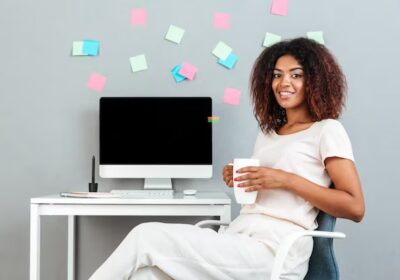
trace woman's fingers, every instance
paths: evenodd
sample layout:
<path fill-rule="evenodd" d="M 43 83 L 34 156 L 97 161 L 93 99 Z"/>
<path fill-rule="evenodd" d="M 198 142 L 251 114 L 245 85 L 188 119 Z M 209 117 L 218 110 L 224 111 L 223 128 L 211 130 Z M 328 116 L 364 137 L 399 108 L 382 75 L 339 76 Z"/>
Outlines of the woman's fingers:
<path fill-rule="evenodd" d="M 258 191 L 262 189 L 263 187 L 260 185 L 254 185 L 245 189 L 245 192 L 249 192 Z"/>
<path fill-rule="evenodd" d="M 232 183 L 233 177 L 233 167 L 229 165 L 225 165 L 223 169 L 222 176 L 223 174 L 223 179 L 226 184 L 228 187 L 232 187 L 233 185 L 233 181 Z"/>
<path fill-rule="evenodd" d="M 238 184 L 238 187 L 246 187 L 261 186 L 262 182 L 262 180 L 260 179 L 256 179 L 252 180 L 249 180 L 245 182 Z"/>
<path fill-rule="evenodd" d="M 255 179 L 261 176 L 257 173 L 255 172 L 253 173 L 249 173 L 245 175 L 239 176 L 235 178 L 235 181 L 242 181 L 250 179 Z"/>

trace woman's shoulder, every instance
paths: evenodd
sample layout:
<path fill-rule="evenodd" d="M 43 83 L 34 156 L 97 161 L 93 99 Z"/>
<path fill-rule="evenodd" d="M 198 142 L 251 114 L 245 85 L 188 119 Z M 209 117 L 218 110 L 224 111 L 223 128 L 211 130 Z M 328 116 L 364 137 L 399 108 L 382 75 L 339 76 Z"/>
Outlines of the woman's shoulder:
<path fill-rule="evenodd" d="M 319 121 L 321 129 L 325 130 L 334 129 L 344 129 L 343 125 L 342 124 L 339 120 L 335 119 L 326 119 Z"/>
<path fill-rule="evenodd" d="M 343 135 L 347 135 L 347 133 L 343 125 L 339 120 L 335 119 L 325 119 L 321 121 L 320 122 L 320 136 L 329 135 L 338 135 L 336 136 Z"/>

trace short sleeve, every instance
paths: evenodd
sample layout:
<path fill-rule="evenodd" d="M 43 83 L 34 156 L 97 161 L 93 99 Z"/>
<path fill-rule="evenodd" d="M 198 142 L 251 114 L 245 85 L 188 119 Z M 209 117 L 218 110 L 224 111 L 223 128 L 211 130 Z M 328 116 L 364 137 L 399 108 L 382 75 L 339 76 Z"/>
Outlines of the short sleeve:
<path fill-rule="evenodd" d="M 354 161 L 354 158 L 351 143 L 347 133 L 344 128 L 340 122 L 336 120 L 328 120 L 324 126 L 321 133 L 320 144 L 320 153 L 323 164 L 326 158 L 333 157 L 338 157 L 348 159 Z"/>
<path fill-rule="evenodd" d="M 263 132 L 260 130 L 257 135 L 255 143 L 253 150 L 253 154 L 252 154 L 251 158 L 256 158 L 256 154 L 257 152 L 260 148 L 261 145 L 262 147 Z"/>

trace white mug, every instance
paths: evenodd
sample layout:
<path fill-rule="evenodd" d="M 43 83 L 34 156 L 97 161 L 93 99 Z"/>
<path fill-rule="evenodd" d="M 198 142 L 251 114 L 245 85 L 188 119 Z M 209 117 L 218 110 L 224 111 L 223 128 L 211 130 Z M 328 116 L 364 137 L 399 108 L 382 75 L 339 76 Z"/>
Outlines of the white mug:
<path fill-rule="evenodd" d="M 251 204 L 255 203 L 257 197 L 258 191 L 246 192 L 245 191 L 247 187 L 240 187 L 236 186 L 239 184 L 247 181 L 237 181 L 233 180 L 234 194 L 236 199 L 237 203 L 244 204 Z M 248 173 L 237 173 L 235 172 L 241 168 L 251 166 L 259 166 L 260 164 L 258 159 L 253 159 L 250 158 L 246 159 L 234 159 L 233 168 L 233 179 L 237 177 L 244 175 Z"/>

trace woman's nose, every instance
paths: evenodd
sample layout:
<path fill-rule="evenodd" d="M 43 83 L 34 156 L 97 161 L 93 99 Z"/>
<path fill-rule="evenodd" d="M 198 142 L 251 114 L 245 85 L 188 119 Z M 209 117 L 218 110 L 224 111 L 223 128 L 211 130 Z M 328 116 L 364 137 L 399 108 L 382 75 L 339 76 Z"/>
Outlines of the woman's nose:
<path fill-rule="evenodd" d="M 287 86 L 288 85 L 290 85 L 290 80 L 288 75 L 284 75 L 282 76 L 281 85 Z"/>

